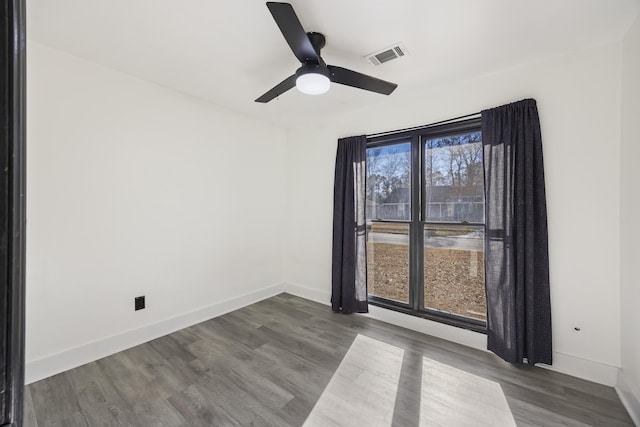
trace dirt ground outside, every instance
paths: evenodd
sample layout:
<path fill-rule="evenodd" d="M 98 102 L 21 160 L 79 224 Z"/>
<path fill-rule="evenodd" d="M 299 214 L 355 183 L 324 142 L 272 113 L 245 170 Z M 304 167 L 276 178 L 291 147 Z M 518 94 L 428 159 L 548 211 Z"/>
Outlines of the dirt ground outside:
<path fill-rule="evenodd" d="M 486 320 L 486 305 L 484 285 L 484 253 L 477 251 L 426 247 L 424 255 L 425 277 L 425 307 L 452 313 L 481 320 Z M 403 244 L 379 243 L 367 243 L 368 288 L 370 294 L 408 303 L 409 293 L 409 261 L 408 246 Z"/>

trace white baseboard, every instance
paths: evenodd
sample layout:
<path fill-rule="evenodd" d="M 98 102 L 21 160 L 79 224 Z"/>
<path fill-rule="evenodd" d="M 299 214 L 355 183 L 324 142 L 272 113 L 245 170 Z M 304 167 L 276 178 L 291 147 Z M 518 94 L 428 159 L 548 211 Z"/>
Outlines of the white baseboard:
<path fill-rule="evenodd" d="M 26 384 L 34 382 L 140 344 L 243 307 L 284 292 L 326 305 L 330 306 L 330 294 L 297 284 L 287 283 L 279 283 L 245 294 L 172 318 L 77 347 L 26 363 Z M 486 351 L 486 335 L 373 306 L 370 306 L 370 313 L 365 316 L 419 332 L 458 343 L 473 348 Z M 538 365 L 545 368 L 609 386 L 620 385 L 619 368 L 561 353 L 554 353 L 554 366 Z M 624 393 L 626 401 L 625 406 L 637 409 L 638 400 L 629 388 L 623 389 L 617 387 L 619 394 Z"/>
<path fill-rule="evenodd" d="M 370 305 L 368 314 L 364 315 L 371 318 L 457 343 L 480 350 L 486 351 L 486 335 L 436 322 Z M 616 385 L 619 367 L 609 365 L 561 353 L 553 352 L 553 366 L 543 365 L 536 365 L 544 368 L 612 387 Z M 324 304 L 330 304 L 330 294 L 312 289 L 298 284 L 285 283 L 285 292 Z"/>
<path fill-rule="evenodd" d="M 299 297 L 326 305 L 331 306 L 331 294 L 313 289 L 297 284 L 286 282 L 284 286 L 285 292 Z"/>
<path fill-rule="evenodd" d="M 617 382 L 619 367 L 614 366 L 558 352 L 553 352 L 553 365 L 537 365 L 547 369 L 601 384 L 611 387 L 615 386 Z"/>
<path fill-rule="evenodd" d="M 413 316 L 375 306 L 369 305 L 369 312 L 365 316 L 398 326 L 425 334 L 457 343 L 469 347 L 481 350 L 486 350 L 486 335 L 481 333 L 476 332 Z"/>
<path fill-rule="evenodd" d="M 627 381 L 623 368 L 618 373 L 618 381 L 615 388 L 623 404 L 627 410 L 636 426 L 640 426 L 640 390 L 637 389 L 638 385 L 634 390 L 631 383 Z"/>
<path fill-rule="evenodd" d="M 154 339 L 246 306 L 281 293 L 285 291 L 285 284 L 279 283 L 262 289 L 234 297 L 194 311 L 132 330 L 104 339 L 96 341 L 39 359 L 27 362 L 25 368 L 25 383 L 28 384 L 85 364 Z"/>
<path fill-rule="evenodd" d="M 369 313 L 361 315 L 368 317 L 429 335 L 455 342 L 470 347 L 482 350 L 486 350 L 486 335 L 443 324 L 418 317 L 405 314 L 375 306 L 369 304 Z M 285 283 L 285 292 L 307 299 L 324 304 L 330 305 L 331 294 L 311 289 L 298 284 Z"/>

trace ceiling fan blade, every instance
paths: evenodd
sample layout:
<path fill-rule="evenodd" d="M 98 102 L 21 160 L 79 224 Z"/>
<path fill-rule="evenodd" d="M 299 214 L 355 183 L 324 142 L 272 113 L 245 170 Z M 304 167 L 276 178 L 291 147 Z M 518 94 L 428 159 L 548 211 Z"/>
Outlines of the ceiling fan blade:
<path fill-rule="evenodd" d="M 290 76 L 277 85 L 255 100 L 255 102 L 266 103 L 277 97 L 292 88 L 296 85 L 296 78 L 295 74 Z"/>
<path fill-rule="evenodd" d="M 317 63 L 321 63 L 321 59 L 311 43 L 307 34 L 303 28 L 291 4 L 275 2 L 266 2 L 267 6 L 280 29 L 287 42 L 295 55 L 302 64 L 311 61 Z"/>
<path fill-rule="evenodd" d="M 396 89 L 397 84 L 389 82 L 370 76 L 337 66 L 328 65 L 327 67 L 331 72 L 331 81 L 337 83 L 387 95 L 391 94 Z"/>

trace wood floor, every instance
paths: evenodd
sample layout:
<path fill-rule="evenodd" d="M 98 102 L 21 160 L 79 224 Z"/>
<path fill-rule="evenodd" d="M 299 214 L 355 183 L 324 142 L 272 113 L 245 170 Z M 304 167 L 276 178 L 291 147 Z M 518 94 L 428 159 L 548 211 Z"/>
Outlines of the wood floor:
<path fill-rule="evenodd" d="M 633 424 L 613 389 L 540 368 L 512 366 L 489 354 L 356 315 L 333 314 L 329 307 L 285 294 L 277 296 L 30 385 L 25 390 L 25 426 L 279 426 L 493 426 L 628 426 Z"/>

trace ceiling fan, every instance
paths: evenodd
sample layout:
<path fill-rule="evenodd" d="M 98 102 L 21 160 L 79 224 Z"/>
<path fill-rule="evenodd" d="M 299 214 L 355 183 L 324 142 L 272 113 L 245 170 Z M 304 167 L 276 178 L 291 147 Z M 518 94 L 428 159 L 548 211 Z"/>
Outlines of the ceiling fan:
<path fill-rule="evenodd" d="M 328 91 L 331 82 L 388 95 L 394 91 L 398 84 L 396 84 L 340 67 L 326 64 L 320 55 L 320 51 L 325 45 L 325 37 L 322 33 L 310 32 L 305 32 L 291 4 L 275 2 L 266 2 L 267 6 L 294 54 L 302 65 L 296 72 L 255 100 L 255 102 L 266 103 L 282 94 L 295 86 L 302 92 L 308 94 L 320 94 Z"/>

